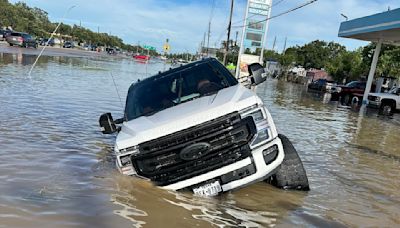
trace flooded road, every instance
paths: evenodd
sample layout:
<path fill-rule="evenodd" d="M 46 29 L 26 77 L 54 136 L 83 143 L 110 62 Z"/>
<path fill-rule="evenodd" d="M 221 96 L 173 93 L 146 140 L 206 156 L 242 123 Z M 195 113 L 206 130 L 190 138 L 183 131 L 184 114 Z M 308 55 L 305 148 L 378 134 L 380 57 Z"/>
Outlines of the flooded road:
<path fill-rule="evenodd" d="M 118 92 L 124 104 L 126 92 L 131 82 L 163 70 L 165 66 L 161 63 L 141 64 L 128 59 L 96 58 L 42 57 L 29 79 L 27 73 L 35 57 L 20 53 L 10 54 L 0 53 L 0 156 L 0 227 L 197 227 L 230 227 L 234 226 L 251 227 L 294 226 L 313 227 L 350 227 L 363 226 L 396 227 L 400 224 L 400 114 L 390 118 L 378 117 L 375 111 L 369 111 L 365 116 L 328 102 L 329 97 L 307 93 L 303 86 L 270 80 L 257 88 L 258 95 L 263 99 L 273 116 L 278 129 L 292 140 L 302 159 L 309 178 L 311 192 L 282 191 L 262 182 L 237 191 L 213 198 L 199 198 L 185 192 L 169 192 L 153 186 L 148 182 L 120 175 L 115 168 L 112 152 L 114 136 L 104 136 L 99 132 L 98 119 L 101 113 L 112 112 L 114 117 L 122 116 L 122 106 Z M 118 93 L 113 83 L 112 75 L 117 85 Z"/>

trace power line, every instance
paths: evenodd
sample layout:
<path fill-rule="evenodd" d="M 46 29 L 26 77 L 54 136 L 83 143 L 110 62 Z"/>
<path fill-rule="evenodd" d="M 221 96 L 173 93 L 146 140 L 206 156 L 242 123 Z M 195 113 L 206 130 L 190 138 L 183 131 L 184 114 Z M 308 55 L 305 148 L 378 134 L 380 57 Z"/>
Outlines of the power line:
<path fill-rule="evenodd" d="M 278 5 L 284 1 L 286 0 L 281 0 L 271 5 L 271 7 L 273 7 L 277 5 Z M 234 24 L 238 24 L 244 21 L 244 19 L 242 20 L 231 23 Z M 255 16 L 257 16 L 257 14 L 254 14 L 250 16 L 245 19 L 247 20 Z"/>
<path fill-rule="evenodd" d="M 297 10 L 313 3 L 319 0 L 312 0 L 298 6 L 283 12 L 268 18 L 252 23 L 247 24 L 249 25 L 236 26 L 232 26 L 232 27 L 237 28 L 242 28 L 244 27 L 253 25 L 261 23 L 271 19 L 276 18 L 289 13 Z"/>
<path fill-rule="evenodd" d="M 214 11 L 215 7 L 216 4 L 214 3 L 216 3 L 215 0 L 212 0 L 212 2 L 210 14 L 209 21 L 211 21 L 214 15 Z"/>
<path fill-rule="evenodd" d="M 225 27 L 227 28 L 224 28 L 218 36 L 218 40 L 217 38 L 216 43 L 220 43 L 220 40 L 221 42 L 223 36 L 224 36 L 226 31 L 228 30 L 228 26 Z M 225 17 L 224 24 L 228 24 L 229 20 L 229 11 L 226 11 Z"/>
<path fill-rule="evenodd" d="M 281 0 L 277 2 L 273 4 L 272 3 L 272 7 L 277 5 L 283 2 L 285 0 Z"/>

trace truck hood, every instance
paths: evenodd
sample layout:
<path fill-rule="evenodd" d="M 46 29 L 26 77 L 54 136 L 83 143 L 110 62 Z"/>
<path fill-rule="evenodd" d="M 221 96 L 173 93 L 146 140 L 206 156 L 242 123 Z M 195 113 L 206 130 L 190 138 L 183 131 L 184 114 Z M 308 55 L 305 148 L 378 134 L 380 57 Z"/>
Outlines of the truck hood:
<path fill-rule="evenodd" d="M 150 116 L 143 116 L 127 122 L 124 122 L 116 140 L 115 150 L 118 150 L 137 145 L 141 143 L 183 130 L 230 113 L 241 110 L 253 105 L 262 103 L 258 96 L 250 90 L 238 84 L 221 90 L 216 94 L 199 98 L 161 111 Z"/>
<path fill-rule="evenodd" d="M 392 98 L 399 97 L 395 94 L 391 93 L 369 93 L 370 96 L 374 96 L 384 98 Z"/>

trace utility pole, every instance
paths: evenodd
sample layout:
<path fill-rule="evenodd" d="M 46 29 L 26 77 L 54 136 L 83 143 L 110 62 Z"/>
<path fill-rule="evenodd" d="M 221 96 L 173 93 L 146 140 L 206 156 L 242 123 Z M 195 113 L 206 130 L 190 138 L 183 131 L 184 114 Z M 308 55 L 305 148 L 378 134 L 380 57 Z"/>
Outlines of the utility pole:
<path fill-rule="evenodd" d="M 204 49 L 206 45 L 206 31 L 204 34 L 203 40 L 201 53 L 203 54 Z"/>
<path fill-rule="evenodd" d="M 239 31 L 236 31 L 235 45 L 236 47 L 237 45 L 238 35 Z"/>
<path fill-rule="evenodd" d="M 272 50 L 275 51 L 276 40 L 276 36 L 275 36 L 273 44 Z"/>
<path fill-rule="evenodd" d="M 223 60 L 223 64 L 226 65 L 227 63 L 227 57 L 229 50 L 229 44 L 231 28 L 232 20 L 233 8 L 234 4 L 234 0 L 231 0 L 230 18 L 229 20 L 228 31 L 226 44 L 224 56 Z"/>
<path fill-rule="evenodd" d="M 244 18 L 243 22 L 244 21 L 242 30 L 242 34 L 240 46 L 238 54 L 238 57 L 236 67 L 235 77 L 238 79 L 239 79 L 240 73 L 240 66 L 241 56 L 244 51 L 244 39 L 246 31 L 248 15 L 249 5 L 249 1 L 247 1 L 247 4 Z"/>
<path fill-rule="evenodd" d="M 98 29 L 97 33 L 99 34 L 99 27 L 98 25 Z"/>
<path fill-rule="evenodd" d="M 207 58 L 209 55 L 209 44 L 210 34 L 211 20 L 209 21 L 208 32 L 207 47 L 206 52 L 207 54 Z"/>
<path fill-rule="evenodd" d="M 287 38 L 286 36 L 285 38 L 284 47 L 283 48 L 283 52 L 282 53 L 284 54 L 286 50 Z"/>

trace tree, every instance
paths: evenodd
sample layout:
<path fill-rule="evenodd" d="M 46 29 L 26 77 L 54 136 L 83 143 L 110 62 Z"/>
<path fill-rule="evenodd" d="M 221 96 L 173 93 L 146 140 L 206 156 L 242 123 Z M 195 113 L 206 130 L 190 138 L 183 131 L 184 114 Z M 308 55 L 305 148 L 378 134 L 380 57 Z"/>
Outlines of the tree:
<path fill-rule="evenodd" d="M 289 70 L 290 67 L 296 64 L 296 58 L 297 52 L 296 48 L 288 48 L 283 54 L 279 56 L 279 63 L 280 63 L 282 67 L 285 72 Z"/>

